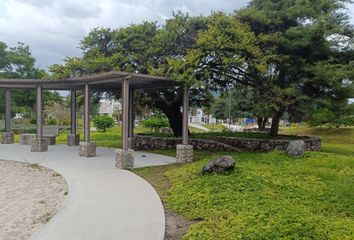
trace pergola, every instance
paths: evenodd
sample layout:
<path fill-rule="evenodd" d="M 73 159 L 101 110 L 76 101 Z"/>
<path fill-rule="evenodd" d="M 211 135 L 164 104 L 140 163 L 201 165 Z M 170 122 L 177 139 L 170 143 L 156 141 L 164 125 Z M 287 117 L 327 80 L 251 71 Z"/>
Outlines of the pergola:
<path fill-rule="evenodd" d="M 113 72 L 74 78 L 56 80 L 40 79 L 0 79 L 0 88 L 5 88 L 5 131 L 2 135 L 3 139 L 2 144 L 14 144 L 11 123 L 11 90 L 16 89 L 36 89 L 36 136 L 32 140 L 31 147 L 31 151 L 36 152 L 43 152 L 48 151 L 48 140 L 43 138 L 43 102 L 42 95 L 43 89 L 50 90 L 65 90 L 71 92 L 71 134 L 68 135 L 68 141 L 74 142 L 79 139 L 76 129 L 76 91 L 81 90 L 84 94 L 84 142 L 80 142 L 80 148 L 79 155 L 85 157 L 92 157 L 96 156 L 96 143 L 90 141 L 90 92 L 95 90 L 104 91 L 114 91 L 121 90 L 122 94 L 122 149 L 117 150 L 116 154 L 117 166 L 121 168 L 132 167 L 134 163 L 133 150 L 129 149 L 129 139 L 133 133 L 133 91 L 136 89 L 163 89 L 177 86 L 177 82 L 163 77 L 131 73 L 124 72 L 112 71 Z M 184 87 L 183 108 L 183 128 L 182 145 L 177 145 L 177 161 L 191 161 L 192 151 L 192 147 L 188 145 L 188 127 L 189 91 L 187 87 Z"/>

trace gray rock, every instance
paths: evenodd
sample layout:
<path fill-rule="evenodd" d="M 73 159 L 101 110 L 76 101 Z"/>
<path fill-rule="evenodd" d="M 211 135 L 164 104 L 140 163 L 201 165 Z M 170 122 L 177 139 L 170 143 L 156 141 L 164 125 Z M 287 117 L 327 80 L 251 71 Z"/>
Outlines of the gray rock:
<path fill-rule="evenodd" d="M 303 140 L 299 140 L 297 141 L 293 141 L 289 143 L 289 147 L 288 145 L 286 152 L 287 150 L 288 155 L 293 156 L 300 157 L 298 156 L 303 156 L 305 152 L 305 142 Z"/>
<path fill-rule="evenodd" d="M 234 170 L 235 166 L 235 161 L 232 157 L 228 156 L 223 156 L 209 162 L 206 166 L 204 166 L 202 170 L 202 174 L 208 174 L 213 173 L 222 174 Z"/>

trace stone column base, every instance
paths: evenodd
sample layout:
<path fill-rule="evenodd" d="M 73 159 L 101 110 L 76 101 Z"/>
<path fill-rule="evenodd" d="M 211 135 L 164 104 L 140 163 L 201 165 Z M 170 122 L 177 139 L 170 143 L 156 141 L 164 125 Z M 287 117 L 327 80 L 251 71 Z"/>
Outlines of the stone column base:
<path fill-rule="evenodd" d="M 126 150 L 121 149 L 117 149 L 116 152 L 116 167 L 122 169 L 130 169 L 134 167 L 134 150 L 130 149 Z"/>
<path fill-rule="evenodd" d="M 0 143 L 5 144 L 13 144 L 14 142 L 14 132 L 2 132 L 2 142 Z"/>
<path fill-rule="evenodd" d="M 68 134 L 67 139 L 67 145 L 70 146 L 78 146 L 80 143 L 80 134 Z"/>
<path fill-rule="evenodd" d="M 79 155 L 82 157 L 95 157 L 96 155 L 96 142 L 80 142 L 79 151 Z"/>
<path fill-rule="evenodd" d="M 48 150 L 48 139 L 44 138 L 33 138 L 31 142 L 31 152 L 47 152 Z"/>
<path fill-rule="evenodd" d="M 178 163 L 189 163 L 193 162 L 193 146 L 191 145 L 186 145 L 178 144 L 176 150 L 177 148 L 176 158 Z"/>

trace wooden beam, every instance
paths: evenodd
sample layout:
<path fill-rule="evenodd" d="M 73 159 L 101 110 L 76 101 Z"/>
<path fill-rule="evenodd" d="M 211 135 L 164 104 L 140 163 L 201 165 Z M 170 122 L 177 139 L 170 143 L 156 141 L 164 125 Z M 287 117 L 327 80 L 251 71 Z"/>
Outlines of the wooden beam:
<path fill-rule="evenodd" d="M 89 85 L 87 84 L 85 84 L 84 91 L 84 141 L 86 142 L 90 142 L 90 94 Z"/>
<path fill-rule="evenodd" d="M 70 98 L 71 104 L 71 134 L 76 134 L 76 92 L 75 90 L 71 90 L 71 100 Z"/>
<path fill-rule="evenodd" d="M 42 138 L 43 136 L 43 103 L 42 94 L 43 92 L 42 87 L 41 85 L 37 85 L 36 88 L 36 138 Z"/>
<path fill-rule="evenodd" d="M 189 88 L 186 86 L 184 86 L 183 103 L 183 113 L 182 130 L 182 144 L 187 145 L 188 145 L 188 122 L 189 104 Z"/>
<path fill-rule="evenodd" d="M 12 103 L 11 96 L 11 89 L 7 88 L 5 90 L 5 132 L 11 132 L 11 101 Z"/>
<path fill-rule="evenodd" d="M 128 140 L 129 134 L 129 79 L 124 79 L 122 83 L 122 146 L 123 150 L 128 150 L 129 146 Z"/>

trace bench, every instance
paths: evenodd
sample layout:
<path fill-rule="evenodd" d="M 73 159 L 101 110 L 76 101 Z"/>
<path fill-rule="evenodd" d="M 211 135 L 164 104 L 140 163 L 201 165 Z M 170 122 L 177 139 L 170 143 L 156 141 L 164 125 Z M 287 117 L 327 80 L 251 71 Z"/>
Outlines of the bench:
<path fill-rule="evenodd" d="M 59 126 L 51 125 L 47 125 L 49 126 L 43 126 L 43 138 L 47 139 L 49 145 L 55 145 L 56 143 L 56 136 L 60 135 L 59 134 Z M 36 134 L 21 134 L 20 137 L 20 144 L 25 145 L 31 145 L 32 141 L 32 139 L 36 137 Z"/>

